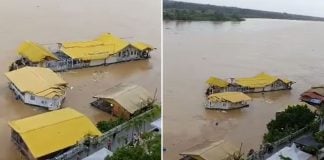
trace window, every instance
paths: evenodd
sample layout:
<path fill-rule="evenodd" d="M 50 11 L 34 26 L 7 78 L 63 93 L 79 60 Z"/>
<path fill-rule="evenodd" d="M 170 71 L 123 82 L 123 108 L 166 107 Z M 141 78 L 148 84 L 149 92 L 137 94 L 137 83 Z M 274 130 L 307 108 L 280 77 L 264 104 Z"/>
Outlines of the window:
<path fill-rule="evenodd" d="M 47 103 L 47 101 L 41 101 L 41 103 L 46 105 Z"/>
<path fill-rule="evenodd" d="M 35 100 L 35 96 L 30 96 L 30 100 Z"/>

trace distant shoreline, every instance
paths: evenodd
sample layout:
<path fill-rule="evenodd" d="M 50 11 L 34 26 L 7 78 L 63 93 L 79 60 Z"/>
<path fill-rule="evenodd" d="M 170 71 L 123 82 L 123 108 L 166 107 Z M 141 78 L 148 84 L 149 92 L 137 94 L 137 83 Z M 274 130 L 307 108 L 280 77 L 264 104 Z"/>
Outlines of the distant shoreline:
<path fill-rule="evenodd" d="M 314 21 L 324 21 L 324 18 L 320 17 L 317 17 L 301 15 L 285 13 L 266 11 L 233 7 L 219 6 L 214 5 L 193 3 L 165 0 L 163 2 L 163 20 L 178 20 L 201 21 L 218 21 L 222 22 L 229 21 L 244 21 L 245 19 L 252 18 L 274 19 L 291 20 Z"/>

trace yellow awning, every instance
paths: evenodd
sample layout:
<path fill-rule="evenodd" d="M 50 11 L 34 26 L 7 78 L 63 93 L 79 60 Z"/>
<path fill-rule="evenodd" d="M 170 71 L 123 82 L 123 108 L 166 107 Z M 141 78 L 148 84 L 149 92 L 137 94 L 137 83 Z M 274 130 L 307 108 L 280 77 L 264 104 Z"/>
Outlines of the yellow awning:
<path fill-rule="evenodd" d="M 20 69 L 5 73 L 6 77 L 22 92 L 28 92 L 35 95 L 44 97 L 51 98 L 55 96 L 59 96 L 65 93 L 65 89 L 67 85 L 67 82 L 66 82 L 57 74 L 51 70 L 47 68 L 35 67 L 25 67 Z"/>
<path fill-rule="evenodd" d="M 211 86 L 215 86 L 223 88 L 223 87 L 227 87 L 229 83 L 224 80 L 221 79 L 216 77 L 210 77 L 207 81 L 207 83 Z"/>
<path fill-rule="evenodd" d="M 245 101 L 251 100 L 251 98 L 247 95 L 241 92 L 221 92 L 223 93 L 218 93 L 212 94 L 208 96 L 209 101 L 216 102 L 221 102 L 226 101 L 234 103 Z"/>
<path fill-rule="evenodd" d="M 18 50 L 18 54 L 19 54 L 24 57 L 33 62 L 40 62 L 44 60 L 45 58 L 49 58 L 57 60 L 59 59 L 52 53 L 47 49 L 42 46 L 41 45 L 34 42 L 28 41 L 24 41 L 26 42 L 22 43 Z"/>
<path fill-rule="evenodd" d="M 154 48 L 154 47 L 148 44 L 141 42 L 134 42 L 136 43 L 132 43 L 132 47 L 133 46 L 139 50 L 141 51 L 148 50 L 153 50 Z"/>
<path fill-rule="evenodd" d="M 14 130 L 21 136 L 34 158 L 38 158 L 71 146 L 75 145 L 79 141 L 83 140 L 86 135 L 99 136 L 102 134 L 89 119 L 84 115 L 70 108 L 66 108 L 55 111 L 48 112 L 34 116 L 22 119 L 9 122 L 10 127 Z"/>
<path fill-rule="evenodd" d="M 260 73 L 254 77 L 246 78 L 239 78 L 235 79 L 235 82 L 240 85 L 246 87 L 255 88 L 264 87 L 268 85 L 270 85 L 276 81 L 279 80 L 283 81 L 285 83 L 289 83 L 293 82 L 289 80 L 284 80 L 280 79 L 277 77 L 270 75 L 266 73 Z"/>
<path fill-rule="evenodd" d="M 95 39 L 95 40 L 103 42 L 103 43 L 111 48 L 113 54 L 114 54 L 121 51 L 121 50 L 125 48 L 129 45 L 131 44 L 125 40 L 114 35 L 110 33 L 105 33 L 101 35 Z"/>

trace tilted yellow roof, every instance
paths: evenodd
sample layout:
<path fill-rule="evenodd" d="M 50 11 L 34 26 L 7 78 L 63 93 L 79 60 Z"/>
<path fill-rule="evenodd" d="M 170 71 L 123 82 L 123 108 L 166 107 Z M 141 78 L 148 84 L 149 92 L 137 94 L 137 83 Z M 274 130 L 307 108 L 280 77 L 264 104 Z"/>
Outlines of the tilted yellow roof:
<path fill-rule="evenodd" d="M 34 42 L 28 41 L 24 41 L 18 49 L 18 54 L 19 54 L 24 57 L 28 59 L 33 62 L 40 62 L 44 60 L 45 58 L 49 58 L 57 60 L 59 59 L 52 53 L 50 51 L 39 44 Z"/>
<path fill-rule="evenodd" d="M 130 44 L 126 41 L 120 38 L 109 33 L 105 33 L 100 36 L 94 40 L 88 41 L 72 42 L 68 42 L 62 43 L 62 47 L 61 49 L 62 51 L 73 59 L 90 60 L 104 59 L 113 54 L 117 53 L 129 45 Z"/>
<path fill-rule="evenodd" d="M 251 98 L 247 95 L 241 92 L 221 92 L 223 93 L 218 93 L 212 94 L 208 96 L 208 100 L 212 102 L 222 102 L 226 101 L 234 103 L 245 101 L 251 100 Z"/>
<path fill-rule="evenodd" d="M 211 141 L 207 141 L 203 143 L 196 145 L 186 151 L 182 153 L 179 154 L 182 155 L 187 155 L 191 157 L 193 157 L 199 160 L 225 160 L 228 158 L 229 154 L 233 154 L 235 152 L 239 151 L 239 149 L 231 144 L 222 140 L 221 141 L 217 141 L 215 142 Z"/>
<path fill-rule="evenodd" d="M 89 119 L 84 115 L 71 108 L 65 108 L 59 110 L 48 112 L 22 119 L 9 122 L 9 126 L 14 130 L 21 136 L 34 158 L 38 158 L 71 146 L 75 145 L 79 141 L 84 139 L 86 135 L 99 136 L 102 134 Z"/>
<path fill-rule="evenodd" d="M 59 96 L 64 95 L 67 84 L 62 78 L 51 70 L 47 68 L 35 67 L 25 67 L 20 69 L 5 73 L 6 77 L 22 92 L 28 92 L 35 95 L 44 97 L 49 98 L 51 98 L 55 96 Z"/>
<path fill-rule="evenodd" d="M 270 85 L 276 81 L 279 80 L 283 81 L 285 83 L 290 83 L 293 81 L 280 79 L 278 77 L 270 75 L 266 73 L 261 73 L 253 77 L 247 78 L 239 78 L 235 79 L 235 83 L 236 83 L 242 86 L 247 87 L 253 88 L 264 87 L 268 85 Z"/>
<path fill-rule="evenodd" d="M 141 42 L 136 42 L 132 43 L 132 45 L 133 46 L 139 50 L 141 51 L 148 50 L 153 50 L 154 48 L 154 47 L 148 44 Z"/>
<path fill-rule="evenodd" d="M 224 80 L 221 79 L 216 77 L 210 77 L 207 81 L 207 83 L 211 86 L 223 87 L 227 87 L 229 83 Z"/>

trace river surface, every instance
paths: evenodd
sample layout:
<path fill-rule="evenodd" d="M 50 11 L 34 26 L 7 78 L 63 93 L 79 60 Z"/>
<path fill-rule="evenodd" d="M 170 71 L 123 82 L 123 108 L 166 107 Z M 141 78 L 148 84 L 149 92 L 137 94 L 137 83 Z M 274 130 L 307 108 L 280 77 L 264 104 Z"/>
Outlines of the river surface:
<path fill-rule="evenodd" d="M 160 35 L 161 23 L 160 16 L 161 4 L 159 0 L 93 0 L 50 0 L 46 1 L 40 0 L 31 0 L 27 1 L 13 0 L 0 0 L 0 18 L 1 22 L 0 29 L 0 136 L 0 160 L 20 159 L 20 155 L 16 148 L 10 140 L 10 129 L 7 123 L 12 120 L 20 119 L 29 116 L 38 114 L 46 111 L 37 107 L 32 107 L 14 99 L 13 93 L 8 88 L 8 82 L 3 73 L 8 70 L 8 65 L 18 57 L 16 53 L 17 47 L 25 40 L 30 40 L 45 44 L 68 41 L 87 40 L 93 39 L 102 33 L 109 32 L 124 38 L 130 41 L 142 41 L 153 45 L 158 49 L 152 52 L 152 58 L 148 60 L 117 64 L 104 67 L 95 67 L 86 69 L 74 70 L 60 74 L 69 84 L 70 88 L 67 92 L 67 96 L 63 107 L 72 107 L 88 116 L 94 122 L 101 120 L 109 120 L 112 116 L 94 108 L 90 107 L 89 103 L 93 100 L 91 97 L 96 94 L 119 83 L 132 83 L 142 85 L 152 93 L 157 89 L 158 92 L 157 97 L 160 102 L 160 83 L 161 57 Z"/>
<path fill-rule="evenodd" d="M 250 148 L 258 149 L 263 135 L 266 131 L 266 124 L 275 116 L 275 112 L 284 109 L 287 105 L 297 103 L 300 94 L 312 85 L 324 84 L 324 23 L 318 22 L 256 19 L 248 19 L 242 22 L 194 22 L 164 21 L 164 120 L 164 145 L 166 149 L 164 153 L 164 159 L 173 160 L 179 159 L 179 153 L 197 144 L 209 140 L 216 141 L 224 139 L 238 147 L 242 141 L 245 154 Z M 204 93 L 207 86 L 205 82 L 210 76 L 217 76 L 223 78 L 253 76 L 261 72 L 265 72 L 295 81 L 292 90 L 265 93 L 249 94 L 253 99 L 249 108 L 224 112 L 204 109 L 205 98 Z M 218 121 L 218 126 L 214 125 Z"/>

